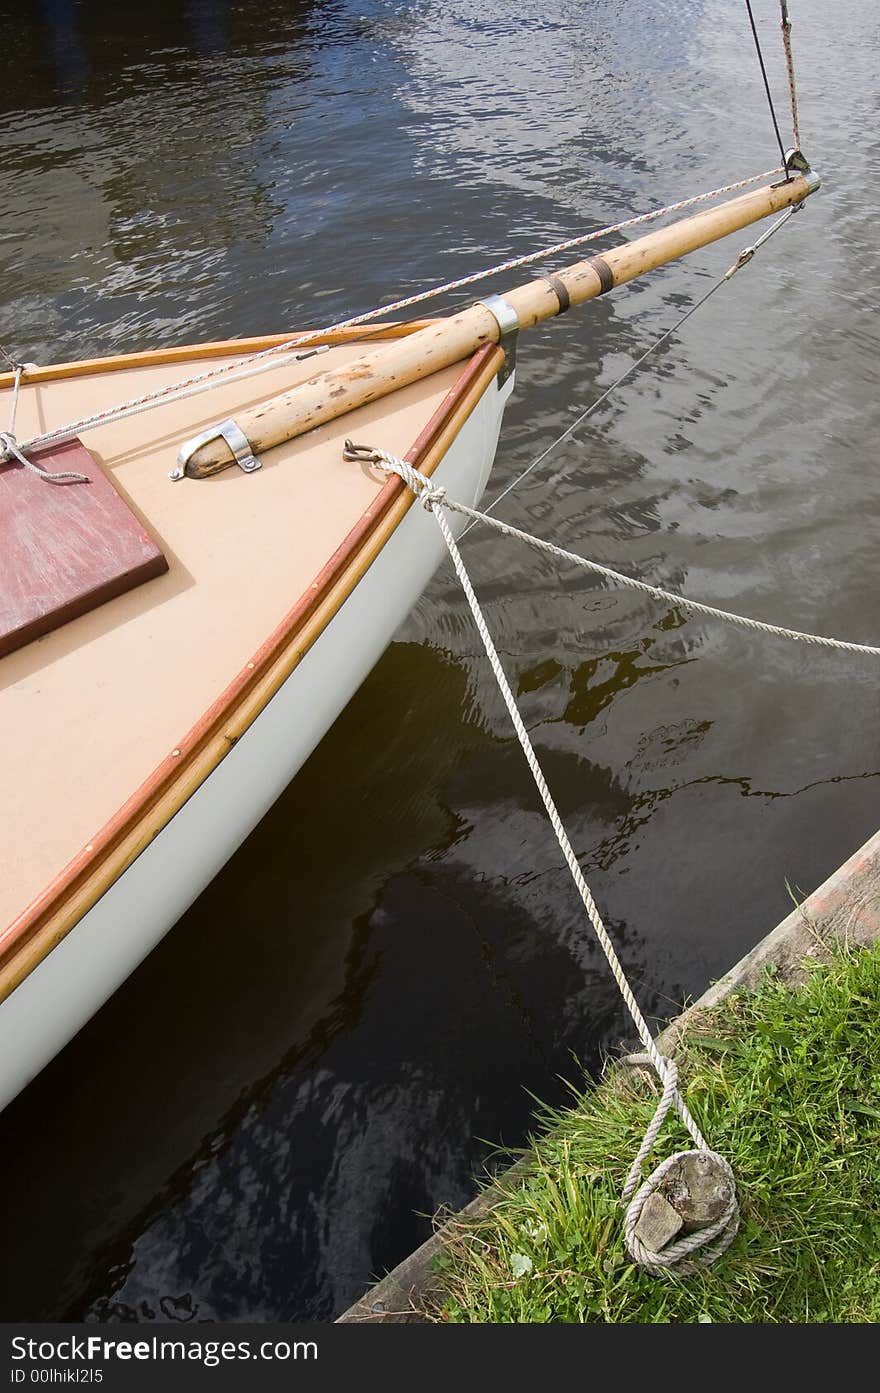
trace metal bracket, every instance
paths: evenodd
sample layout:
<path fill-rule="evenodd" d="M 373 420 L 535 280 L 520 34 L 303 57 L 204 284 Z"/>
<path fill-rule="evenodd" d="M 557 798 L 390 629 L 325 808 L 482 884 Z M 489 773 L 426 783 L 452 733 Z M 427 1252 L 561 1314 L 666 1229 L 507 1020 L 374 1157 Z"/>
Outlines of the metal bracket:
<path fill-rule="evenodd" d="M 487 308 L 497 322 L 500 333 L 499 341 L 505 352 L 505 361 L 498 373 L 497 380 L 499 388 L 503 387 L 515 370 L 518 333 L 520 325 L 518 314 L 512 305 L 500 295 L 492 294 L 477 302 Z"/>
<path fill-rule="evenodd" d="M 785 152 L 785 179 L 779 183 L 771 186 L 775 188 L 782 187 L 794 177 L 799 176 L 803 177 L 808 186 L 808 193 L 813 194 L 821 185 L 821 179 L 817 172 L 813 170 L 806 156 L 798 149 L 793 147 Z"/>
<path fill-rule="evenodd" d="M 785 151 L 785 158 L 784 162 L 786 172 L 807 173 L 810 169 L 809 162 L 799 149 L 793 147 Z"/>
<path fill-rule="evenodd" d="M 186 476 L 186 468 L 191 458 L 201 447 L 218 439 L 222 438 L 229 448 L 235 461 L 245 473 L 252 473 L 262 467 L 262 462 L 253 454 L 249 441 L 235 421 L 230 418 L 210 427 L 181 446 L 178 457 L 178 466 L 169 472 L 168 477 L 175 482 Z"/>
<path fill-rule="evenodd" d="M 343 460 L 347 462 L 354 462 L 372 464 L 377 462 L 376 451 L 374 447 L 355 444 L 351 439 L 346 439 L 344 443 Z"/>
<path fill-rule="evenodd" d="M 821 182 L 819 175 L 812 168 L 807 158 L 799 149 L 791 148 L 785 153 L 785 167 L 787 176 L 793 173 L 801 174 L 809 186 L 809 193 L 815 192 L 820 186 Z"/>

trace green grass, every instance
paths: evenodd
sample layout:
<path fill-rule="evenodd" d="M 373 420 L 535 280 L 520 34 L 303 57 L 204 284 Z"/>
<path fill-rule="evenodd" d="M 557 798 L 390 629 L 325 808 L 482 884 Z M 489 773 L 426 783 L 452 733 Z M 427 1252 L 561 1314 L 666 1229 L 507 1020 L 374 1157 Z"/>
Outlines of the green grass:
<path fill-rule="evenodd" d="M 793 990 L 768 977 L 756 993 L 736 995 L 701 1018 L 677 1054 L 683 1086 L 710 1145 L 729 1159 L 737 1179 L 743 1223 L 733 1244 L 711 1269 L 690 1277 L 655 1279 L 631 1264 L 623 1248 L 620 1188 L 657 1101 L 642 1072 L 614 1066 L 600 1087 L 589 1086 L 570 1111 L 546 1111 L 527 1172 L 502 1181 L 503 1199 L 484 1219 L 467 1224 L 455 1221 L 439 1269 L 446 1301 L 432 1316 L 451 1322 L 878 1322 L 880 1314 L 880 947 L 859 951 L 838 947 L 824 966 L 810 965 L 806 984 Z M 667 1119 L 651 1165 L 673 1150 L 693 1145 L 677 1120 Z"/>

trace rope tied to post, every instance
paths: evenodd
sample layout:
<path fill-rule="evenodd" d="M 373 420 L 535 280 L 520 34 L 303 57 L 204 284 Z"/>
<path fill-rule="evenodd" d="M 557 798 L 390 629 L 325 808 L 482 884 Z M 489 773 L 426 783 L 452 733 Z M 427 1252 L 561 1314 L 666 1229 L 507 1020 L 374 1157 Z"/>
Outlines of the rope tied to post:
<path fill-rule="evenodd" d="M 714 1157 L 678 1088 L 677 1069 L 673 1061 L 660 1054 L 630 986 L 557 809 L 511 689 L 445 513 L 449 509 L 473 515 L 474 511 L 449 500 L 443 487 L 436 485 L 408 462 L 383 451 L 346 442 L 345 459 L 371 464 L 402 479 L 437 523 L 459 579 L 509 715 L 577 891 L 646 1052 L 644 1057 L 653 1066 L 663 1085 L 663 1095 L 630 1170 L 621 1201 L 628 1204 L 624 1226 L 625 1240 L 633 1260 L 657 1276 L 674 1269 L 685 1273 L 715 1260 L 734 1238 L 738 1225 L 737 1191 L 729 1165 L 720 1158 L 728 1184 L 722 1217 L 686 1236 L 663 1252 L 648 1245 L 640 1234 L 640 1223 L 648 1198 L 664 1181 L 671 1168 L 665 1162 L 652 1173 L 633 1197 L 644 1160 L 651 1151 L 669 1109 L 674 1107 L 695 1143 L 696 1151 L 675 1154 L 677 1163 L 688 1157 Z"/>
<path fill-rule="evenodd" d="M 725 1157 L 703 1145 L 697 1151 L 677 1151 L 658 1165 L 639 1187 L 643 1164 L 652 1150 L 667 1115 L 674 1103 L 678 1086 L 678 1069 L 673 1059 L 662 1055 L 666 1071 L 663 1091 L 657 1108 L 630 1169 L 622 1193 L 622 1204 L 628 1204 L 624 1222 L 624 1235 L 627 1248 L 634 1261 L 657 1277 L 674 1267 L 677 1275 L 686 1275 L 711 1265 L 729 1246 L 739 1229 L 739 1208 L 734 1174 Z M 699 1221 L 686 1225 L 679 1212 L 688 1203 L 695 1214 L 693 1184 L 681 1195 L 681 1172 L 690 1164 L 690 1169 L 704 1172 L 697 1182 L 708 1179 L 708 1195 L 704 1183 L 701 1188 Z M 647 1207 L 653 1196 L 665 1197 L 665 1192 L 678 1201 L 678 1208 L 665 1198 L 664 1209 L 671 1211 L 669 1227 L 646 1224 Z M 622 1062 L 636 1067 L 653 1064 L 650 1054 L 627 1055 Z M 680 1228 L 687 1230 L 682 1237 L 672 1242 Z M 670 1236 L 661 1246 L 658 1239 Z M 656 1247 L 649 1240 L 654 1235 Z"/>
<path fill-rule="evenodd" d="M 662 1095 L 624 1183 L 621 1200 L 626 1207 L 623 1237 L 632 1260 L 654 1276 L 687 1275 L 711 1265 L 729 1247 L 739 1228 L 739 1211 L 735 1177 L 727 1159 L 710 1148 L 680 1093 L 676 1062 L 659 1052 L 630 986 L 566 832 L 524 724 L 445 513 L 452 511 L 610 580 L 723 620 L 780 637 L 880 658 L 880 647 L 858 644 L 772 625 L 695 601 L 626 576 L 563 549 L 449 498 L 446 490 L 406 461 L 381 450 L 348 441 L 345 446 L 345 459 L 375 466 L 400 478 L 437 522 L 466 598 L 509 715 L 576 888 L 646 1052 L 625 1057 L 624 1064 L 652 1066 L 662 1085 Z M 667 1115 L 673 1107 L 695 1143 L 695 1150 L 676 1152 L 660 1163 L 640 1184 L 644 1164 L 653 1149 Z"/>

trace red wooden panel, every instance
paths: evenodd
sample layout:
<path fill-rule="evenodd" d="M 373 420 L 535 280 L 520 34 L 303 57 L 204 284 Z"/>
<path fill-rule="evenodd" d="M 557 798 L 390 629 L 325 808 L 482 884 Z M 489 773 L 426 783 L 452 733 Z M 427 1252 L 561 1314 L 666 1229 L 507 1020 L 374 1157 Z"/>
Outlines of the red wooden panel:
<path fill-rule="evenodd" d="M 0 465 L 0 657 L 169 569 L 167 560 L 105 473 L 77 438 L 31 454 L 31 460 L 50 472 L 73 471 L 86 475 L 89 483 L 49 484 L 15 461 Z"/>

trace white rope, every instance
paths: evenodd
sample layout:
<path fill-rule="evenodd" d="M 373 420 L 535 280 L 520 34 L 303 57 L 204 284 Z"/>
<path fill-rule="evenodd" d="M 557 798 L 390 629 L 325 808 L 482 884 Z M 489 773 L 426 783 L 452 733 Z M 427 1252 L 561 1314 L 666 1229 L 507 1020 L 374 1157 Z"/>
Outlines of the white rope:
<path fill-rule="evenodd" d="M 880 657 L 880 647 L 847 641 L 779 626 L 700 602 L 682 594 L 654 586 L 562 548 L 459 502 L 445 497 L 435 500 L 436 491 L 427 477 L 421 474 L 406 462 L 379 450 L 372 450 L 357 457 L 371 459 L 381 467 L 399 475 L 419 496 L 442 502 L 444 508 L 477 522 L 486 524 L 501 534 L 522 542 L 538 551 L 598 575 L 609 581 L 671 604 L 754 631 L 773 636 L 857 654 Z"/>
<path fill-rule="evenodd" d="M 7 436 L 14 436 L 16 418 L 20 392 L 21 383 L 25 368 L 25 364 L 15 363 L 13 370 L 14 374 L 13 391 L 11 403 L 10 417 L 6 432 Z"/>
<path fill-rule="evenodd" d="M 538 549 L 653 596 L 763 632 L 844 650 L 880 656 L 880 648 L 858 645 L 771 625 L 700 603 L 625 576 L 548 543 L 448 498 L 444 490 L 407 462 L 384 451 L 345 443 L 348 458 L 371 462 L 401 478 L 434 517 L 447 548 L 517 736 L 578 893 L 646 1052 L 629 1058 L 630 1064 L 651 1063 L 663 1085 L 662 1096 L 627 1176 L 621 1198 L 627 1208 L 624 1223 L 625 1244 L 633 1260 L 654 1276 L 686 1275 L 710 1265 L 728 1248 L 739 1228 L 739 1212 L 735 1179 L 729 1163 L 718 1153 L 711 1151 L 678 1089 L 677 1067 L 672 1059 L 660 1054 L 632 991 L 560 817 L 514 697 L 454 537 L 444 514 L 448 510 L 487 524 Z M 653 1148 L 666 1116 L 673 1105 L 696 1144 L 697 1152 L 710 1159 L 726 1180 L 727 1198 L 722 1211 L 712 1222 L 656 1251 L 647 1247 L 636 1232 L 647 1199 L 660 1188 L 673 1167 L 688 1153 L 679 1151 L 659 1164 L 637 1189 L 645 1161 Z"/>
<path fill-rule="evenodd" d="M 43 481 L 54 484 L 89 483 L 87 475 L 72 471 L 51 472 L 35 464 L 26 457 L 19 446 L 14 432 L 22 378 L 29 367 L 34 365 L 14 362 L 0 344 L 3 354 L 13 365 L 14 381 L 9 424 L 6 431 L 0 431 L 0 464 L 14 459 L 29 472 L 33 473 Z"/>
<path fill-rule="evenodd" d="M 255 355 L 242 356 L 193 376 L 123 401 L 30 439 L 22 444 L 24 449 L 37 449 L 72 437 L 87 429 L 135 416 L 172 402 L 183 400 L 227 383 L 245 379 L 286 364 L 308 358 L 327 350 L 321 346 L 301 353 L 295 353 L 266 362 L 261 362 L 234 373 L 232 369 L 253 362 Z M 261 350 L 265 353 L 273 350 Z"/>
<path fill-rule="evenodd" d="M 445 542 L 530 769 L 577 889 L 643 1044 L 661 1078 L 667 1084 L 668 1074 L 667 1062 L 657 1050 L 647 1024 L 633 994 L 576 857 L 534 751 L 511 690 L 456 543 L 442 510 L 445 503 L 443 492 L 429 487 L 420 499 L 433 513 Z M 686 1126 L 700 1150 L 707 1146 L 697 1125 L 677 1091 L 673 1079 L 671 1084 L 673 1100 Z M 433 507 L 440 502 L 441 508 Z"/>
<path fill-rule="evenodd" d="M 727 1181 L 730 1197 L 718 1218 L 699 1230 L 663 1247 L 658 1251 L 647 1247 L 637 1235 L 636 1229 L 647 1199 L 660 1188 L 667 1175 L 685 1157 L 694 1152 L 676 1152 L 660 1163 L 642 1185 L 629 1205 L 624 1222 L 624 1234 L 627 1247 L 632 1259 L 655 1276 L 666 1276 L 674 1268 L 674 1275 L 688 1275 L 710 1265 L 730 1246 L 739 1229 L 739 1209 L 733 1171 L 726 1159 L 717 1152 L 707 1151 L 701 1154 L 708 1156 Z"/>
<path fill-rule="evenodd" d="M 699 1153 L 714 1157 L 677 1087 L 677 1068 L 672 1060 L 660 1054 L 628 981 L 564 827 L 516 703 L 464 563 L 443 511 L 450 506 L 442 487 L 436 488 L 427 478 L 400 459 L 375 450 L 375 463 L 403 477 L 434 517 L 446 545 L 522 749 L 578 893 L 646 1052 L 644 1059 L 649 1060 L 663 1083 L 663 1095 L 628 1175 L 622 1197 L 623 1203 L 630 1201 L 624 1223 L 625 1240 L 632 1258 L 655 1275 L 662 1275 L 674 1267 L 677 1272 L 688 1272 L 712 1262 L 732 1241 L 738 1225 L 735 1184 L 729 1167 L 721 1158 L 732 1187 L 733 1202 L 722 1219 L 685 1237 L 658 1253 L 645 1247 L 634 1233 L 645 1201 L 665 1176 L 671 1162 L 664 1162 L 647 1179 L 631 1200 L 644 1160 L 651 1150 L 668 1110 L 674 1106 L 694 1141 Z M 676 1153 L 674 1160 L 691 1153 Z"/>
<path fill-rule="evenodd" d="M 106 423 L 136 413 L 135 409 L 154 401 L 163 403 L 171 392 L 220 377 L 232 369 L 312 345 L 331 334 L 362 325 L 504 272 L 530 264 L 621 231 L 648 223 L 690 207 L 745 188 L 785 172 L 781 166 L 634 216 L 536 251 L 511 258 L 468 275 L 457 278 L 342 320 L 323 328 L 298 335 L 268 348 L 236 358 L 197 376 L 105 409 L 32 438 L 22 444 L 22 449 L 34 449 L 71 437 L 92 426 Z M 4 355 L 13 363 L 11 356 L 4 351 Z"/>
<path fill-rule="evenodd" d="M 13 459 L 28 471 L 44 482 L 60 485 L 91 482 L 87 475 L 73 471 L 63 471 L 51 472 L 27 458 L 18 445 L 14 435 L 8 431 L 0 431 L 0 464 Z"/>
<path fill-rule="evenodd" d="M 624 1232 L 627 1248 L 634 1260 L 656 1276 L 663 1275 L 664 1270 L 675 1266 L 677 1275 L 686 1275 L 709 1265 L 730 1245 L 739 1228 L 739 1210 L 734 1176 L 729 1163 L 719 1153 L 704 1149 L 703 1154 L 711 1158 L 728 1183 L 729 1197 L 721 1213 L 713 1223 L 656 1251 L 647 1247 L 636 1232 L 645 1203 L 651 1194 L 658 1190 L 666 1176 L 682 1158 L 691 1153 L 676 1152 L 656 1167 L 638 1189 L 643 1164 L 652 1150 L 666 1116 L 673 1104 L 678 1081 L 678 1070 L 675 1061 L 666 1057 L 667 1077 L 659 1104 L 628 1174 L 622 1193 L 622 1203 L 629 1202 L 624 1222 Z M 642 1066 L 652 1063 L 648 1054 L 632 1054 L 622 1060 L 625 1065 Z"/>

